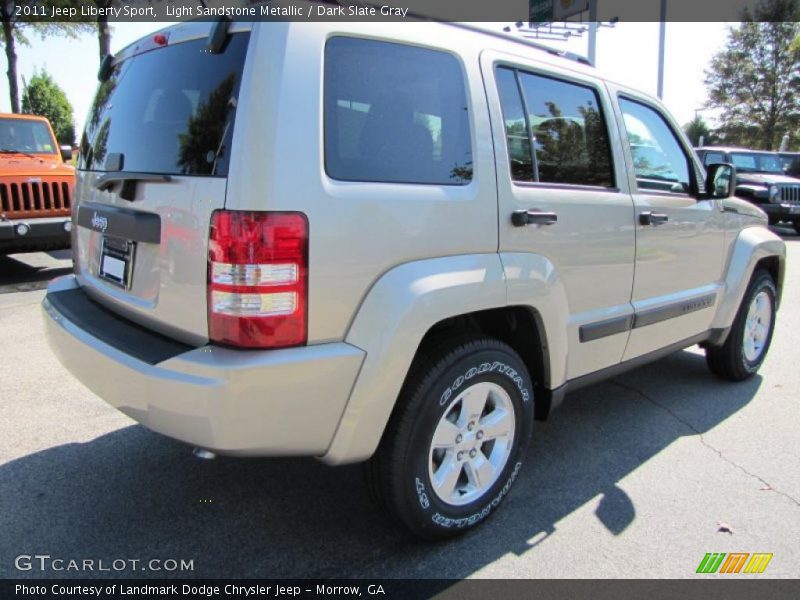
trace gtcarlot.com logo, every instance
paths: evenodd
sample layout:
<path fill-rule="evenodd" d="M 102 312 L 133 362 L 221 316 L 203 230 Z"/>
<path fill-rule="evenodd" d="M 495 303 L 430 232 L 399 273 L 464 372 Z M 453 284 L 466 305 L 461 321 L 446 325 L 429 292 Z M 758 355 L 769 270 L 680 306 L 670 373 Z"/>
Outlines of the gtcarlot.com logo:
<path fill-rule="evenodd" d="M 105 559 L 89 558 L 64 558 L 41 554 L 35 555 L 20 555 L 15 558 L 15 568 L 20 571 L 57 572 L 121 572 L 130 571 L 179 572 L 194 571 L 193 559 L 154 558 L 150 559 L 128 558 Z"/>

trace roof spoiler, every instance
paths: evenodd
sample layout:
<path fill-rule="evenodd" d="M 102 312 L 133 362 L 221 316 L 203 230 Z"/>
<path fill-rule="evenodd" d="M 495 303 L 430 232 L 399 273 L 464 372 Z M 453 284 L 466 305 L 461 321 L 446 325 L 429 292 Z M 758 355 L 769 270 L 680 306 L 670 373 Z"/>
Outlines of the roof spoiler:
<path fill-rule="evenodd" d="M 101 62 L 97 75 L 98 80 L 102 83 L 108 80 L 113 69 L 115 59 L 114 55 L 109 53 L 104 56 Z"/>
<path fill-rule="evenodd" d="M 224 16 L 215 22 L 208 36 L 207 48 L 210 53 L 215 54 L 219 53 L 221 51 L 227 40 L 228 34 L 228 27 L 232 20 Z"/>

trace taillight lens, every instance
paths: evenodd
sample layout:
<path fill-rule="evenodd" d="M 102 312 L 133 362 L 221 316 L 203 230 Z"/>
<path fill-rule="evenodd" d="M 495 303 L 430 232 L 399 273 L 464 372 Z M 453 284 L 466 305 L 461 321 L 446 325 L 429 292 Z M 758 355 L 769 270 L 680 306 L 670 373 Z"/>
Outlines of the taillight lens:
<path fill-rule="evenodd" d="M 213 212 L 210 231 L 208 285 L 209 336 L 212 341 L 235 346 L 257 348 L 275 348 L 305 344 L 307 336 L 308 222 L 304 214 L 285 212 L 254 212 L 221 210 Z"/>

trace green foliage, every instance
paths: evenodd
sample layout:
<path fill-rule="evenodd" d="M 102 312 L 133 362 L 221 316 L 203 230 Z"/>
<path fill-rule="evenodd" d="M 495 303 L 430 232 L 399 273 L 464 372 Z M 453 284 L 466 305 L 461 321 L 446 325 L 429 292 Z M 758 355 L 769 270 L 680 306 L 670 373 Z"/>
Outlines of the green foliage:
<path fill-rule="evenodd" d="M 9 97 L 12 112 L 19 112 L 19 101 L 17 75 L 17 61 L 16 46 L 30 46 L 29 34 L 37 34 L 42 38 L 56 36 L 75 38 L 84 33 L 95 32 L 97 27 L 94 23 L 82 22 L 34 21 L 21 19 L 15 15 L 17 6 L 31 5 L 30 1 L 12 1 L 0 2 L 0 15 L 3 25 L 0 43 L 4 48 L 7 64 L 7 74 L 9 85 Z M 53 6 L 63 7 L 70 4 L 72 0 L 39 0 L 36 5 L 45 7 L 46 13 L 50 13 Z"/>
<path fill-rule="evenodd" d="M 703 145 L 712 145 L 717 143 L 718 139 L 715 133 L 701 116 L 697 115 L 693 120 L 684 125 L 684 130 L 694 147 L 700 146 L 700 138 L 703 138 Z"/>
<path fill-rule="evenodd" d="M 722 109 L 722 126 L 717 130 L 722 142 L 768 150 L 777 148 L 783 135 L 788 132 L 793 136 L 800 122 L 800 49 L 794 42 L 800 34 L 800 0 L 762 0 L 753 11 L 744 10 L 742 24 L 729 29 L 727 47 L 713 58 L 705 80 L 709 95 L 709 106 Z"/>
<path fill-rule="evenodd" d="M 46 71 L 43 70 L 32 77 L 23 94 L 22 103 L 22 113 L 41 115 L 47 117 L 53 128 L 59 143 L 73 145 L 75 138 L 75 128 L 73 120 L 73 109 L 64 92 Z"/>

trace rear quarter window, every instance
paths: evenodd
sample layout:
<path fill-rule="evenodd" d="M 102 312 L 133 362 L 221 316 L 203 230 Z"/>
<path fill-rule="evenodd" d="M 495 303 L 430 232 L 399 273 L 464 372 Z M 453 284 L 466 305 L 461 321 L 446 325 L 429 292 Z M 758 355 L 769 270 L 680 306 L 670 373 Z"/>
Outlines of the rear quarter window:
<path fill-rule="evenodd" d="M 457 59 L 448 53 L 394 43 L 335 36 L 326 43 L 324 86 L 324 144 L 326 173 L 334 179 L 349 181 L 463 185 L 472 180 L 473 171 L 468 106 L 462 69 Z"/>

